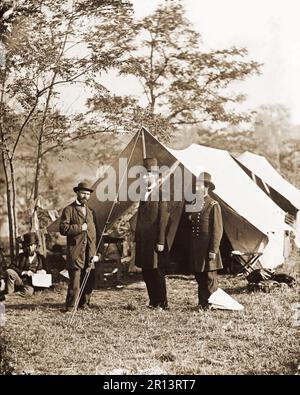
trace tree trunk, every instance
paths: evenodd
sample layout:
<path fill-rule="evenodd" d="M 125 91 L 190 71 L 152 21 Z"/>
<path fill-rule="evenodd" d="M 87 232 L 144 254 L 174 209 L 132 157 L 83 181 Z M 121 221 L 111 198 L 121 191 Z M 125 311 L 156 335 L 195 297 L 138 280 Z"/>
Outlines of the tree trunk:
<path fill-rule="evenodd" d="M 2 160 L 5 178 L 6 186 L 6 193 L 7 211 L 9 230 L 9 238 L 10 254 L 11 262 L 13 262 L 15 255 L 15 246 L 16 238 L 15 229 L 14 218 L 15 218 L 12 200 L 11 181 L 8 171 L 9 169 L 9 164 L 5 158 L 5 154 L 6 153 L 2 152 Z"/>
<path fill-rule="evenodd" d="M 38 141 L 37 157 L 36 164 L 36 168 L 34 186 L 34 195 L 33 197 L 35 202 L 37 198 L 38 200 L 39 195 L 40 177 L 43 158 L 42 147 L 43 149 L 43 140 L 45 124 L 47 117 L 47 113 L 49 108 L 50 100 L 52 95 L 53 89 L 53 85 L 55 81 L 57 73 L 55 72 L 52 78 L 51 85 L 48 92 L 44 110 L 42 119 L 39 132 Z"/>
<path fill-rule="evenodd" d="M 9 231 L 9 236 L 10 256 L 12 263 L 16 255 L 15 254 L 16 236 L 15 229 L 16 229 L 14 221 L 16 217 L 14 213 L 14 206 L 13 202 L 16 197 L 12 197 L 12 188 L 14 192 L 16 190 L 12 184 L 11 171 L 12 167 L 12 163 L 9 156 L 8 147 L 6 146 L 6 142 L 4 128 L 4 98 L 6 75 L 6 68 L 4 72 L 1 76 L 1 86 L 0 109 L 0 140 L 2 144 L 1 156 L 3 167 L 5 179 L 6 189 L 6 197 L 7 211 Z"/>
<path fill-rule="evenodd" d="M 42 148 L 43 144 L 43 140 L 45 124 L 47 117 L 47 113 L 49 108 L 51 97 L 52 97 L 53 89 L 57 75 L 57 71 L 54 71 L 48 92 L 44 110 L 38 137 L 38 144 L 37 157 L 35 177 L 34 186 L 34 202 L 39 196 L 40 176 L 41 172 L 43 157 L 43 152 Z M 67 40 L 69 34 L 69 30 L 73 20 L 73 14 L 72 14 L 68 23 L 67 29 L 65 34 L 61 48 L 60 53 L 58 60 L 61 58 L 64 52 Z"/>
<path fill-rule="evenodd" d="M 35 202 L 36 200 L 39 196 L 40 175 L 41 173 L 42 161 L 41 151 L 42 149 L 42 144 L 39 140 L 37 158 L 36 169 L 34 185 L 34 194 L 33 198 Z"/>
<path fill-rule="evenodd" d="M 18 235 L 18 219 L 17 215 L 16 198 L 16 193 L 15 178 L 15 174 L 14 170 L 13 161 L 12 159 L 9 160 L 10 172 L 11 181 L 12 191 L 12 202 L 13 214 L 14 234 L 15 239 Z"/>

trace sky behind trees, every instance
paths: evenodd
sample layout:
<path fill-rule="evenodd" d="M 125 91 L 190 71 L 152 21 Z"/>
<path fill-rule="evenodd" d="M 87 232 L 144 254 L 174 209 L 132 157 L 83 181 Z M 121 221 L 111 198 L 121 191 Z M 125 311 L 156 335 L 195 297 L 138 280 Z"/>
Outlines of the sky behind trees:
<path fill-rule="evenodd" d="M 247 47 L 251 58 L 264 64 L 261 76 L 249 78 L 237 88 L 249 95 L 244 105 L 245 108 L 252 108 L 264 104 L 280 103 L 290 108 L 293 123 L 300 124 L 300 39 L 300 26 L 299 22 L 300 8 L 299 0 L 197 0 L 183 0 L 187 12 L 187 16 L 194 25 L 195 29 L 202 35 L 204 45 L 210 48 L 221 48 L 234 45 Z M 136 16 L 142 17 L 152 12 L 163 0 L 133 0 Z M 127 89 L 126 82 L 121 89 Z M 114 89 L 114 80 L 111 85 Z M 127 84 L 132 87 L 131 81 Z"/>
<path fill-rule="evenodd" d="M 240 108 L 246 110 L 252 110 L 263 104 L 282 104 L 290 109 L 292 124 L 300 124 L 300 25 L 299 21 L 300 9 L 300 0 L 182 0 L 186 10 L 188 19 L 193 23 L 195 30 L 201 34 L 204 46 L 212 49 L 239 46 L 249 48 L 249 58 L 264 64 L 262 68 L 262 75 L 252 77 L 236 85 L 236 91 L 247 94 L 247 99 Z M 113 72 L 102 75 L 102 83 L 115 94 L 128 94 L 140 97 L 143 93 L 142 88 L 134 77 L 117 77 Z M 82 87 L 67 88 L 61 97 L 66 100 L 65 112 L 70 113 L 82 110 L 88 94 Z M 132 0 L 136 17 L 141 18 L 152 13 L 163 0 Z M 69 99 L 71 95 L 73 99 L 71 105 Z M 141 104 L 145 104 L 142 99 Z"/>

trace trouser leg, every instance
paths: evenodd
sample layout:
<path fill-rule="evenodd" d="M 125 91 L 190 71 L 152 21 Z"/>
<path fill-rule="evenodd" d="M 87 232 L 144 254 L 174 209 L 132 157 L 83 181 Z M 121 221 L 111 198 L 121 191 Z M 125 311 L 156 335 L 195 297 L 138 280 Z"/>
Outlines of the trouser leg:
<path fill-rule="evenodd" d="M 25 281 L 24 288 L 23 286 L 20 292 L 22 296 L 30 296 L 34 294 L 34 287 L 32 285 L 28 284 Z M 27 281 L 31 283 L 31 280 L 30 279 Z"/>
<path fill-rule="evenodd" d="M 86 284 L 83 290 L 81 298 L 79 304 L 80 307 L 84 305 L 89 305 L 92 292 L 95 287 L 95 271 L 94 269 L 89 272 L 88 278 L 86 282 Z M 82 286 L 82 283 L 86 274 L 86 270 L 82 270 L 81 272 L 81 276 L 80 283 Z"/>
<path fill-rule="evenodd" d="M 160 269 L 157 269 L 157 285 L 158 285 L 157 289 L 158 305 L 163 308 L 164 308 L 168 307 L 167 294 L 166 282 L 165 275 L 164 271 Z"/>
<path fill-rule="evenodd" d="M 23 287 L 24 285 L 23 281 L 19 275 L 15 270 L 11 269 L 7 269 L 6 274 L 6 290 L 7 294 L 11 294 L 14 293 L 17 287 Z"/>
<path fill-rule="evenodd" d="M 66 300 L 66 308 L 73 308 L 78 297 L 80 289 L 80 285 L 81 271 L 80 269 L 71 269 L 67 272 L 69 272 L 69 279 L 67 295 Z"/>
<path fill-rule="evenodd" d="M 218 286 L 218 282 L 217 271 L 210 271 L 208 272 L 195 273 L 195 277 L 198 284 L 198 299 L 199 305 L 204 306 L 208 305 L 208 300 L 211 294 L 217 290 Z"/>
<path fill-rule="evenodd" d="M 164 272 L 159 269 L 152 269 L 144 270 L 143 268 L 142 272 L 144 281 L 145 281 L 149 297 L 149 304 L 152 306 L 157 307 L 159 306 L 165 308 L 168 304 L 167 299 L 166 284 Z"/>
<path fill-rule="evenodd" d="M 144 282 L 145 282 L 149 298 L 149 304 L 152 306 L 156 305 L 155 304 L 155 297 L 154 282 L 155 280 L 153 271 L 156 269 L 142 269 L 142 274 Z"/>

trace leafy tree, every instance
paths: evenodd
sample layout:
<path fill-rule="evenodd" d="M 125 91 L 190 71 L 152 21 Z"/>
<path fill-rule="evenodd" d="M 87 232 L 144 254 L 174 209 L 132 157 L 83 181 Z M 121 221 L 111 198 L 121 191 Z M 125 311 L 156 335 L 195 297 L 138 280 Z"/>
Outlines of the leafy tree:
<path fill-rule="evenodd" d="M 282 144 L 284 140 L 288 139 L 291 129 L 290 114 L 288 109 L 284 106 L 280 104 L 276 104 L 274 105 L 262 105 L 256 110 L 255 127 L 255 133 L 261 142 L 261 149 L 263 154 L 266 155 L 276 168 L 280 171 L 280 153 L 282 149 Z"/>
<path fill-rule="evenodd" d="M 22 0 L 13 2 L 10 13 L 5 8 L 0 16 L 5 16 L 8 25 L 1 31 L 1 43 L 7 55 L 1 65 L 0 74 L 1 95 L 0 100 L 0 124 L 1 152 L 6 181 L 8 214 L 10 220 L 11 250 L 13 255 L 13 241 L 17 233 L 15 163 L 21 138 L 28 131 L 31 123 L 34 127 L 35 138 L 32 143 L 36 150 L 35 161 L 34 199 L 39 196 L 39 188 L 42 165 L 46 153 L 61 147 L 63 143 L 85 136 L 82 130 L 88 132 L 86 127 L 77 128 L 80 119 L 80 115 L 70 127 L 70 120 L 58 110 L 61 87 L 73 84 L 82 84 L 91 90 L 108 92 L 97 81 L 99 74 L 118 64 L 130 40 L 127 33 L 130 23 L 131 6 L 128 1 L 116 0 L 62 0 Z M 96 131 L 101 132 L 112 126 L 107 119 Z"/>
<path fill-rule="evenodd" d="M 154 13 L 133 24 L 136 45 L 135 49 L 121 66 L 120 75 L 135 75 L 142 85 L 147 104 L 146 119 L 158 117 L 162 119 L 155 131 L 159 132 L 167 126 L 172 130 L 179 126 L 200 124 L 206 121 L 236 123 L 250 119 L 250 115 L 230 109 L 244 99 L 244 95 L 234 95 L 229 89 L 234 82 L 243 80 L 251 75 L 259 73 L 260 65 L 247 59 L 248 54 L 246 48 L 233 48 L 206 51 L 201 46 L 201 38 L 184 15 L 184 9 L 180 1 L 174 1 L 166 0 Z"/>

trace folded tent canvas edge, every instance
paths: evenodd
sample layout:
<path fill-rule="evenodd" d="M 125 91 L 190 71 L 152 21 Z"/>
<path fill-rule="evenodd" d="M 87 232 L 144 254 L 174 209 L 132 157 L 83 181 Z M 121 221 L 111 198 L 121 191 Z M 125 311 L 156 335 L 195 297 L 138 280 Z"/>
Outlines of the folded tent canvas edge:
<path fill-rule="evenodd" d="M 300 248 L 300 190 L 288 181 L 282 177 L 280 173 L 271 165 L 265 157 L 246 151 L 244 153 L 234 158 L 248 176 L 254 175 L 260 188 L 264 190 L 276 204 L 286 212 L 290 214 L 294 217 L 294 221 L 293 230 L 295 234 L 295 242 L 297 247 Z M 267 186 L 269 192 L 262 187 L 262 184 Z"/>

